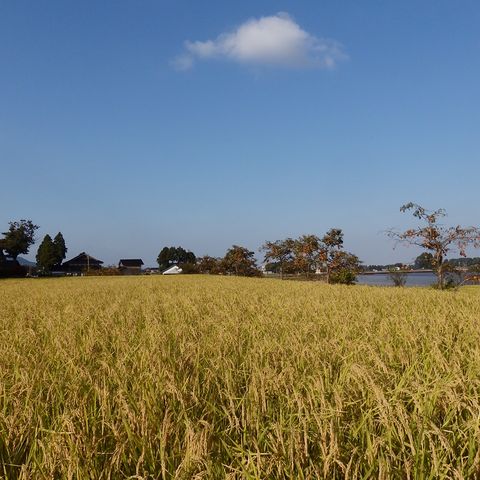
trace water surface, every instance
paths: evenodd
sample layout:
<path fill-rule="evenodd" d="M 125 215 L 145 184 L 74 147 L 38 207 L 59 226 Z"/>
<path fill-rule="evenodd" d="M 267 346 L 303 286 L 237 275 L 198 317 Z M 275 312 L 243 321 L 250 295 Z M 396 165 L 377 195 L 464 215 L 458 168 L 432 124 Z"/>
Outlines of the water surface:
<path fill-rule="evenodd" d="M 365 285 L 388 286 L 393 286 L 394 284 L 389 274 L 381 273 L 376 274 L 358 275 L 357 278 L 357 283 Z M 407 275 L 406 286 L 429 286 L 436 283 L 436 277 L 433 273 L 429 272 L 416 272 L 414 273 L 408 273 Z"/>

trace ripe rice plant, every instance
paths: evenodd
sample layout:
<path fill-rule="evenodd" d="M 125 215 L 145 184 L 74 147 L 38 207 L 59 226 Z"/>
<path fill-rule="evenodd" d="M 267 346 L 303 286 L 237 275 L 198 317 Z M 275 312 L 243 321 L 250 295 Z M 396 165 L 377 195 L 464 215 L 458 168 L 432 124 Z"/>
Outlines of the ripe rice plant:
<path fill-rule="evenodd" d="M 7 479 L 121 479 L 237 479 L 478 478 L 480 474 L 480 290 L 473 286 L 445 292 L 419 288 L 397 289 L 226 277 L 182 276 L 174 277 L 129 277 L 10 280 L 0 282 L 0 477 Z"/>

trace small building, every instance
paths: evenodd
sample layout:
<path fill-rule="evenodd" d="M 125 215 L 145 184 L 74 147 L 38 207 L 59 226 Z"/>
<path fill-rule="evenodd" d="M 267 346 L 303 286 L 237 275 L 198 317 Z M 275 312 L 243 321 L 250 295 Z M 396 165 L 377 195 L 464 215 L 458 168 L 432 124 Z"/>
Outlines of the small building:
<path fill-rule="evenodd" d="M 61 267 L 61 270 L 67 273 L 73 273 L 77 274 L 87 272 L 93 270 L 97 270 L 101 269 L 104 262 L 95 258 L 84 252 L 81 252 L 80 254 L 73 258 L 64 262 Z"/>
<path fill-rule="evenodd" d="M 25 277 L 27 273 L 27 269 L 25 267 L 21 266 L 17 259 L 7 255 L 4 255 L 2 250 L 0 247 L 0 278 L 7 277 Z"/>
<path fill-rule="evenodd" d="M 140 259 L 121 259 L 119 262 L 118 267 L 122 274 L 127 275 L 136 275 L 141 274 L 142 268 L 144 262 Z"/>
<path fill-rule="evenodd" d="M 161 274 L 166 275 L 171 275 L 180 274 L 184 271 L 181 268 L 176 265 L 174 265 L 166 270 Z"/>
<path fill-rule="evenodd" d="M 157 267 L 147 267 L 144 271 L 145 274 L 149 275 L 153 275 L 160 274 L 161 272 L 159 268 Z"/>

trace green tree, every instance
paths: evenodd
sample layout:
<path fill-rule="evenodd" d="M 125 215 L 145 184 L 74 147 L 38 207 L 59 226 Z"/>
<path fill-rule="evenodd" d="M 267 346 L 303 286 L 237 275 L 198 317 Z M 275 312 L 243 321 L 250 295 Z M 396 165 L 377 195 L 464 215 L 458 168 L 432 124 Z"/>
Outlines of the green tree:
<path fill-rule="evenodd" d="M 161 269 L 167 269 L 174 265 L 180 265 L 178 266 L 187 265 L 189 269 L 196 264 L 196 257 L 194 253 L 186 250 L 182 247 L 164 247 L 160 252 L 157 258 L 157 262 Z"/>
<path fill-rule="evenodd" d="M 37 266 L 41 272 L 46 273 L 50 273 L 57 262 L 57 254 L 56 249 L 54 243 L 48 233 L 44 238 L 37 251 L 36 258 Z"/>
<path fill-rule="evenodd" d="M 355 283 L 357 274 L 360 269 L 360 261 L 358 257 L 350 252 L 340 251 L 335 254 L 335 258 L 330 270 L 329 278 L 328 279 L 329 283 L 351 284 Z"/>
<path fill-rule="evenodd" d="M 185 259 L 183 263 L 188 264 L 195 264 L 198 262 L 194 253 L 190 251 L 187 251 L 185 257 Z"/>
<path fill-rule="evenodd" d="M 423 269 L 433 269 L 434 265 L 434 258 L 432 254 L 428 252 L 424 252 L 421 254 L 415 259 L 414 264 L 414 268 L 418 270 Z"/>
<path fill-rule="evenodd" d="M 480 230 L 476 227 L 447 227 L 441 224 L 440 220 L 447 215 L 444 209 L 440 209 L 433 211 L 427 210 L 419 205 L 410 202 L 402 206 L 399 211 L 403 212 L 412 211 L 413 216 L 422 222 L 421 226 L 409 229 L 403 232 L 392 230 L 387 231 L 387 235 L 398 243 L 417 246 L 424 249 L 433 256 L 432 263 L 434 269 L 437 276 L 437 284 L 438 288 L 442 289 L 446 287 L 445 279 L 447 271 L 449 267 L 445 260 L 448 253 L 452 248 L 456 248 L 462 257 L 466 257 L 466 250 L 469 245 L 475 248 L 480 248 Z"/>
<path fill-rule="evenodd" d="M 226 273 L 242 276 L 256 276 L 260 273 L 256 265 L 256 260 L 253 252 L 244 247 L 233 245 L 227 252 L 221 263 Z"/>
<path fill-rule="evenodd" d="M 157 262 L 159 266 L 160 269 L 165 269 L 169 268 L 170 263 L 170 251 L 169 247 L 164 247 L 160 252 L 157 258 Z"/>
<path fill-rule="evenodd" d="M 173 247 L 173 246 L 169 248 L 169 265 L 177 265 L 181 262 L 179 260 L 183 249 L 180 247 Z"/>
<path fill-rule="evenodd" d="M 2 241 L 2 247 L 7 253 L 9 255 L 15 259 L 21 254 L 28 254 L 30 248 L 35 242 L 35 232 L 39 227 L 30 220 L 21 219 L 23 220 L 13 222 L 9 222 L 9 229 L 7 232 L 3 232 L 4 237 Z"/>
<path fill-rule="evenodd" d="M 58 232 L 53 241 L 55 254 L 56 258 L 55 265 L 60 265 L 65 258 L 66 258 L 66 254 L 68 250 L 66 246 L 64 238 L 61 232 Z"/>

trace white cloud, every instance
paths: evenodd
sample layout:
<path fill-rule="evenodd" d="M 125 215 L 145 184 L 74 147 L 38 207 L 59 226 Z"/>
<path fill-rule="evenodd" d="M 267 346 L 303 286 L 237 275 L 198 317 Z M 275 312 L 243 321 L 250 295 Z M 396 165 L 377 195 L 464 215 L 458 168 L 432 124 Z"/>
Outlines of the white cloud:
<path fill-rule="evenodd" d="M 248 20 L 233 31 L 221 34 L 214 40 L 185 42 L 185 52 L 173 61 L 173 66 L 179 70 L 187 70 L 193 67 L 196 60 L 211 59 L 226 59 L 244 64 L 255 65 L 266 65 L 299 68 L 309 67 L 334 68 L 338 62 L 347 58 L 342 46 L 337 41 L 319 38 L 305 31 L 287 13 L 279 13 L 275 15 Z"/>
<path fill-rule="evenodd" d="M 194 64 L 194 60 L 192 56 L 184 54 L 184 55 L 177 56 L 172 62 L 173 67 L 177 70 L 181 71 L 185 71 L 190 69 L 192 68 Z"/>

